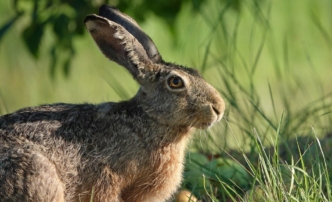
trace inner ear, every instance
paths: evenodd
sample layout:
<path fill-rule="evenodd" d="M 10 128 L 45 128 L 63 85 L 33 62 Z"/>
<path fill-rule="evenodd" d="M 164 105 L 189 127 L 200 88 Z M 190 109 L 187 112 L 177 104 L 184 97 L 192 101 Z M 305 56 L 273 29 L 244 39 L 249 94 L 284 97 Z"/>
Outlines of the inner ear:
<path fill-rule="evenodd" d="M 121 25 L 139 41 L 145 50 L 150 60 L 154 62 L 154 63 L 158 63 L 162 61 L 162 59 L 159 53 L 157 48 L 152 40 L 139 26 L 136 21 L 129 16 L 123 13 L 122 13 L 115 7 L 104 5 L 100 7 L 99 11 L 99 15 Z"/>
<path fill-rule="evenodd" d="M 151 63 L 152 63 L 143 47 L 134 36 L 129 33 L 125 28 L 120 25 L 105 18 L 95 15 L 89 15 L 84 19 L 85 24 L 91 35 L 100 49 L 104 54 L 108 58 L 127 68 L 132 74 L 136 79 L 147 71 L 150 71 Z"/>

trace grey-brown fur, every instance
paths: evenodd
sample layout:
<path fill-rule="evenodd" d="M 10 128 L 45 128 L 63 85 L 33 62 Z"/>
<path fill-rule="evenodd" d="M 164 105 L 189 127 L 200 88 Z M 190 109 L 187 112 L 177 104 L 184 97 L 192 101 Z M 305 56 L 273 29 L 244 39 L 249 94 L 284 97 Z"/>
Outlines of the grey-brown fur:
<path fill-rule="evenodd" d="M 205 81 L 195 70 L 164 62 L 150 38 L 145 34 L 132 19 L 111 7 L 104 6 L 99 10 L 102 16 L 90 15 L 85 19 L 86 26 L 103 53 L 109 58 L 122 65 L 129 71 L 141 86 L 140 90 L 132 99 L 118 103 L 109 102 L 96 105 L 88 104 L 54 104 L 22 109 L 13 113 L 0 117 L 0 201 L 89 201 L 91 197 L 94 202 L 103 201 L 112 201 L 116 202 L 125 201 L 164 201 L 170 198 L 180 185 L 183 166 L 183 158 L 187 142 L 194 128 L 205 129 L 221 119 L 225 108 L 224 103 L 218 92 Z M 178 89 L 171 87 L 170 79 L 179 78 L 186 84 Z M 110 18 L 106 13 L 112 13 Z"/>

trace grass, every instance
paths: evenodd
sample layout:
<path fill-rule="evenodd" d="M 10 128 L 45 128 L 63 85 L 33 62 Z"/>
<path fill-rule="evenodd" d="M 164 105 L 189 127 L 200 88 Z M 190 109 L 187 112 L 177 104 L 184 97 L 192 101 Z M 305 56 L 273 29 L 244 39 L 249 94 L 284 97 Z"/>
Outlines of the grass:
<path fill-rule="evenodd" d="M 332 2 L 325 1 L 297 0 L 264 1 L 244 0 L 239 12 L 233 9 L 230 1 L 211 0 L 206 2 L 198 16 L 190 13 L 189 5 L 184 6 L 176 24 L 178 41 L 174 43 L 169 32 L 159 32 L 166 29 L 164 22 L 151 16 L 151 20 L 141 26 L 154 39 L 164 59 L 174 61 L 198 68 L 206 79 L 219 90 L 226 102 L 227 108 L 224 119 L 218 124 L 207 131 L 198 131 L 195 135 L 188 152 L 183 189 L 188 189 L 196 197 L 205 201 L 332 201 L 331 178 L 329 172 L 331 168 L 332 97 L 330 69 L 332 62 L 332 31 L 330 10 Z M 47 54 L 41 55 L 41 60 L 35 61 L 30 57 L 20 41 L 17 34 L 21 29 L 19 24 L 1 43 L 0 50 L 0 114 L 11 112 L 22 107 L 44 103 L 63 102 L 90 102 L 95 103 L 110 100 L 115 101 L 131 97 L 137 89 L 137 85 L 123 69 L 111 63 L 105 59 L 87 35 L 74 43 L 79 53 L 74 59 L 70 77 L 66 80 L 59 71 L 53 81 L 49 78 Z M 42 48 L 45 52 L 52 37 L 46 34 Z M 0 10 L 6 10 L 7 3 L 1 2 Z M 0 11 L 0 19 L 4 19 L 8 14 Z"/>
<path fill-rule="evenodd" d="M 331 54 L 331 44 L 329 39 L 332 35 L 330 26 L 326 24 L 328 18 L 324 18 L 324 3 L 313 3 L 309 1 L 297 2 L 294 8 L 291 3 L 285 1 L 271 2 L 245 1 L 242 13 L 236 16 L 227 8 L 228 4 L 219 4 L 227 10 L 219 9 L 212 26 L 211 41 L 207 40 L 205 53 L 209 53 L 209 58 L 204 58 L 202 67 L 213 66 L 220 84 L 216 86 L 227 102 L 228 109 L 223 123 L 207 133 L 202 132 L 193 143 L 192 152 L 188 155 L 185 176 L 184 188 L 191 190 L 194 194 L 205 201 L 331 201 L 331 178 L 329 173 L 331 169 L 330 155 L 331 135 L 331 95 L 330 82 L 324 79 L 324 72 L 328 72 L 329 63 L 322 62 L 329 60 L 325 54 L 319 56 L 314 52 L 324 50 Z M 281 7 L 286 10 L 292 10 L 292 14 L 284 13 L 289 18 L 282 21 L 284 10 L 277 10 Z M 226 49 L 222 50 L 210 44 L 226 44 Z M 206 160 L 195 160 L 197 153 L 204 155 L 199 157 Z M 217 160 L 219 164 L 210 164 Z M 295 7 L 301 8 L 297 13 Z M 298 12 L 309 14 L 304 16 Z M 200 181 L 208 182 L 201 185 Z M 312 39 L 317 42 L 314 46 Z M 278 23 L 284 26 L 279 28 Z M 322 16 L 318 20 L 317 15 Z M 199 139 L 205 139 L 204 143 Z M 279 17 L 279 21 L 274 20 Z M 232 175 L 227 174 L 231 171 Z M 245 35 L 249 38 L 240 35 Z"/>

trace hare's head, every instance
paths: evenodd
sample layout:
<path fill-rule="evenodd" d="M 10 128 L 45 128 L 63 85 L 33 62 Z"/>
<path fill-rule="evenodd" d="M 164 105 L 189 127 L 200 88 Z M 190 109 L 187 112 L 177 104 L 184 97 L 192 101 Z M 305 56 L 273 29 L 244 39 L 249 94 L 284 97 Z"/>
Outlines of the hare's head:
<path fill-rule="evenodd" d="M 125 67 L 130 72 L 141 87 L 135 98 L 148 114 L 150 116 L 162 123 L 167 125 L 189 127 L 204 128 L 208 127 L 222 118 L 225 109 L 225 105 L 223 100 L 217 91 L 203 79 L 195 69 L 187 68 L 182 66 L 164 62 L 152 40 L 142 31 L 134 20 L 119 11 L 115 7 L 102 6 L 99 11 L 99 15 L 90 15 L 86 17 L 85 22 L 87 28 L 103 53 L 110 59 Z"/>

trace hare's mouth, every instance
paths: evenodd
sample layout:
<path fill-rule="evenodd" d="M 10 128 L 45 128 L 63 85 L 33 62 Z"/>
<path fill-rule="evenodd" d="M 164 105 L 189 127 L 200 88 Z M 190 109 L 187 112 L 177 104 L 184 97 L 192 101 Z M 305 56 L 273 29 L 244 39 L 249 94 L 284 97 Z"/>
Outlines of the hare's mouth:
<path fill-rule="evenodd" d="M 201 121 L 198 121 L 194 126 L 195 128 L 202 129 L 206 129 L 212 126 L 216 123 L 220 121 L 222 119 L 223 115 L 223 113 L 221 114 L 217 116 L 216 116 L 210 120 L 205 119 Z"/>
<path fill-rule="evenodd" d="M 201 129 L 206 129 L 212 126 L 214 124 L 212 123 L 201 123 L 198 128 Z"/>

